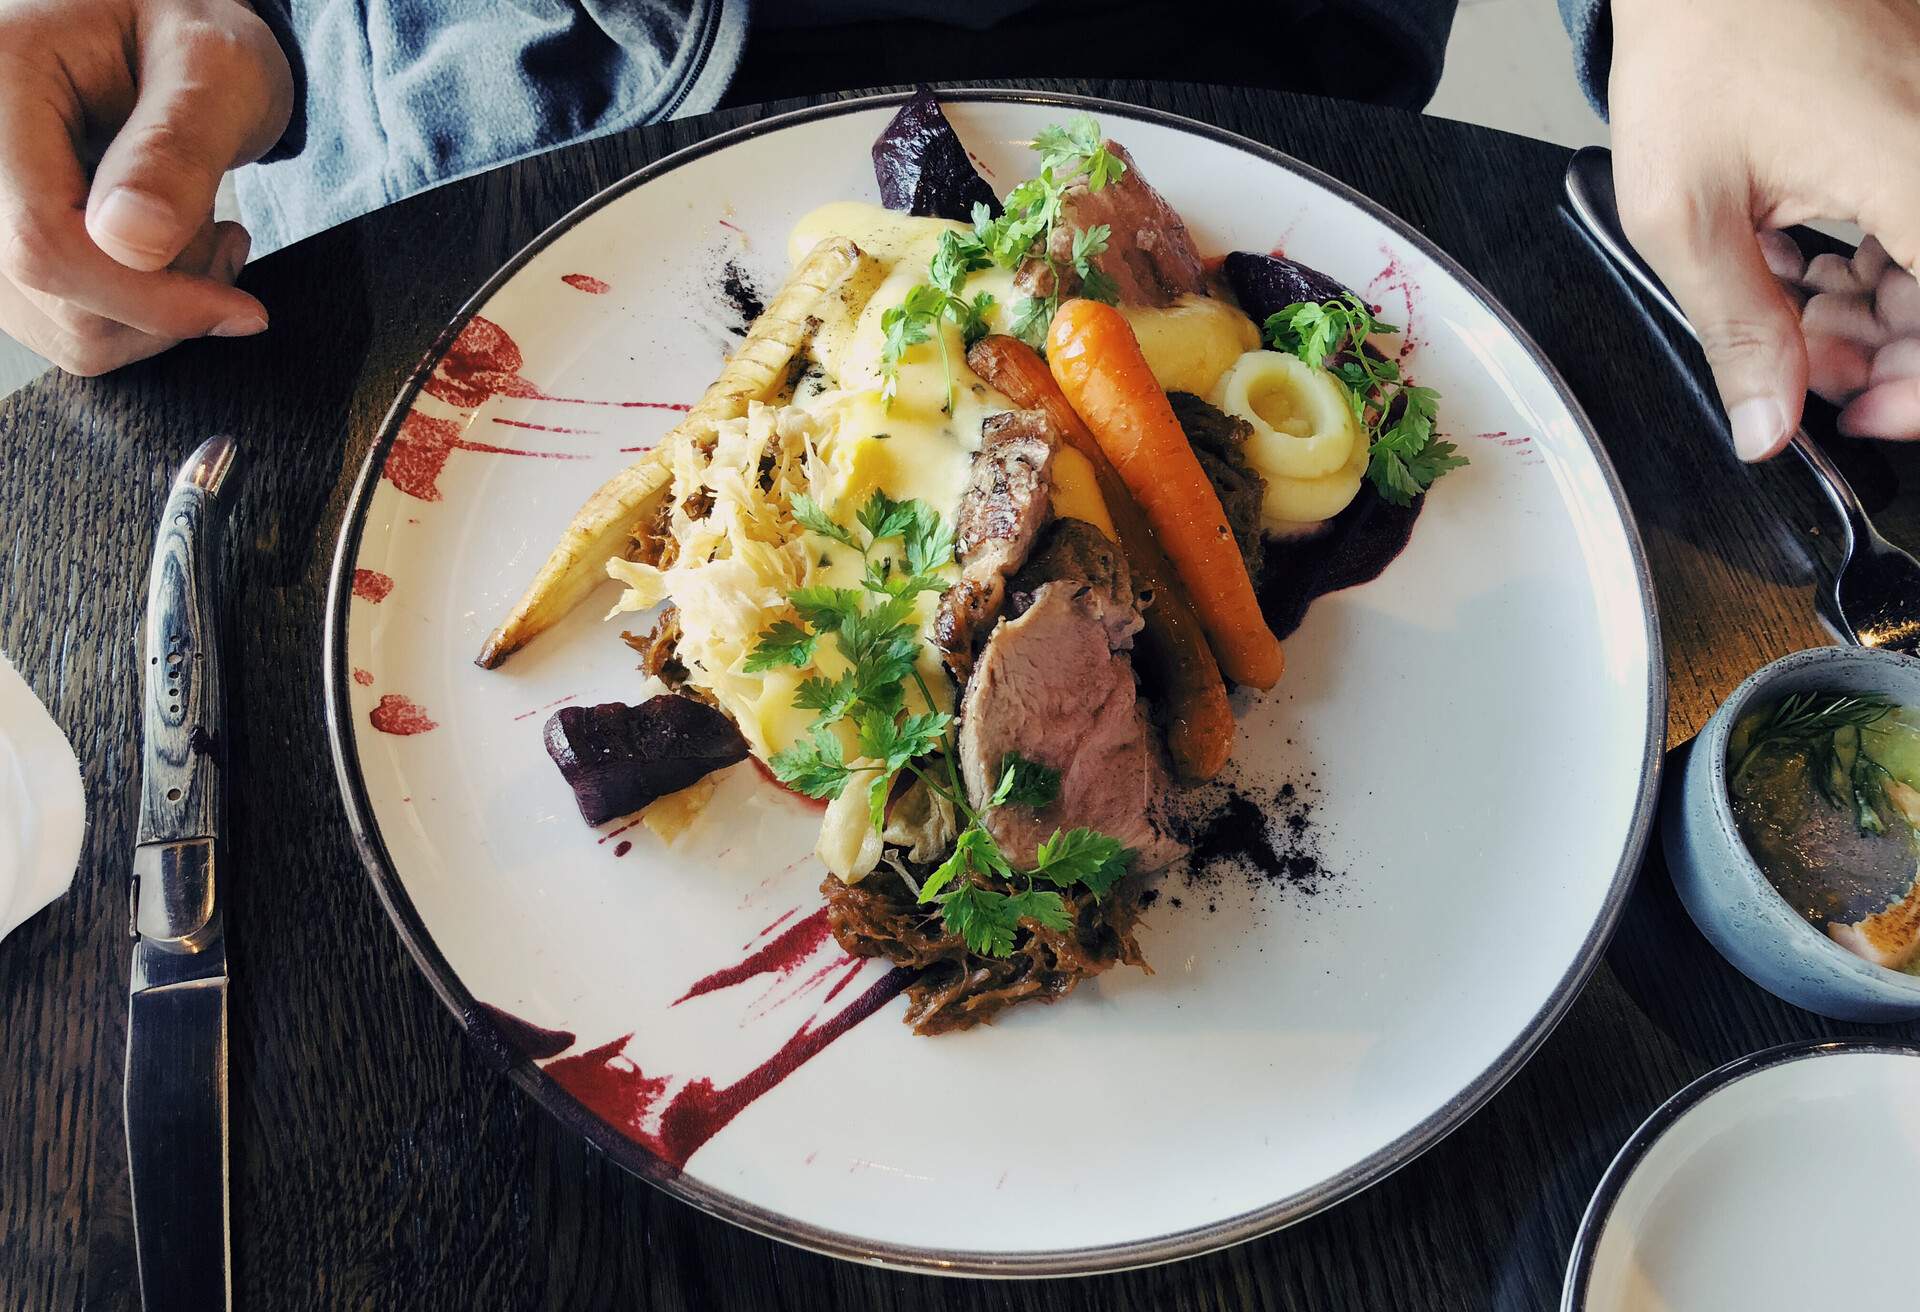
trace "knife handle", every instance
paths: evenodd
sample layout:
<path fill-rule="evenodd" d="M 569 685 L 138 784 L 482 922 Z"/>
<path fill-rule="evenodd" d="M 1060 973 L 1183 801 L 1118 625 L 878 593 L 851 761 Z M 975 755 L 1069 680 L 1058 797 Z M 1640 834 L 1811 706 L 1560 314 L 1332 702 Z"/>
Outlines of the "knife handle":
<path fill-rule="evenodd" d="M 222 978 L 155 987 L 132 996 L 124 1092 L 138 1272 L 143 1312 L 224 1312 L 231 1308 L 227 1048 L 227 981 Z"/>
<path fill-rule="evenodd" d="M 233 464 L 235 445 L 231 438 L 216 437 L 201 446 L 178 472 L 163 512 L 149 576 L 144 647 L 142 718 L 143 766 L 138 843 L 214 836 L 218 831 L 219 790 L 216 757 L 222 734 L 215 569 L 220 520 L 215 499 Z"/>

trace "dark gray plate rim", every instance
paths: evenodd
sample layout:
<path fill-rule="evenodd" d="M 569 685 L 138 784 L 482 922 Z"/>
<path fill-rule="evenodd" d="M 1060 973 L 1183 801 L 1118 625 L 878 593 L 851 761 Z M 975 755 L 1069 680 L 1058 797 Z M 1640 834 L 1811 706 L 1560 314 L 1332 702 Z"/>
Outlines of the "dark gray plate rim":
<path fill-rule="evenodd" d="M 1576 1233 L 1563 1286 L 1561 1312 L 1584 1312 L 1600 1238 L 1626 1185 L 1658 1143 L 1676 1124 L 1708 1097 L 1747 1077 L 1800 1060 L 1840 1055 L 1887 1054 L 1920 1058 L 1920 1044 L 1846 1038 L 1790 1042 L 1740 1057 L 1695 1079 L 1663 1103 L 1633 1132 L 1604 1173 Z"/>
<path fill-rule="evenodd" d="M 1589 421 L 1560 374 L 1512 315 L 1461 266 L 1414 228 L 1358 191 L 1272 147 L 1178 114 L 1097 97 L 1003 89 L 939 89 L 942 100 L 1028 104 L 1096 112 L 1171 128 L 1233 148 L 1262 164 L 1287 170 L 1367 212 L 1441 267 L 1501 322 L 1551 384 L 1589 444 L 1628 540 L 1645 624 L 1649 669 L 1640 779 L 1634 814 L 1601 912 L 1552 994 L 1509 1046 L 1469 1086 L 1396 1140 L 1316 1186 L 1242 1214 L 1168 1235 L 1076 1249 L 1012 1251 L 962 1251 L 884 1243 L 824 1228 L 758 1206 L 670 1169 L 576 1101 L 511 1044 L 441 953 L 408 895 L 374 820 L 360 768 L 349 696 L 346 642 L 352 571 L 380 468 L 421 386 L 467 321 L 534 256 L 590 214 L 658 176 L 741 142 L 803 123 L 900 104 L 910 93 L 896 92 L 828 103 L 751 122 L 663 157 L 585 201 L 542 233 L 475 292 L 437 338 L 391 406 L 366 457 L 345 511 L 328 592 L 323 667 L 325 711 L 333 759 L 354 840 L 384 905 L 420 969 L 481 1051 L 550 1113 L 623 1167 L 702 1210 L 765 1236 L 844 1259 L 940 1274 L 1021 1277 L 1070 1276 L 1127 1269 L 1191 1257 L 1267 1234 L 1354 1195 L 1419 1156 L 1476 1112 L 1516 1073 L 1562 1018 L 1590 976 L 1615 928 L 1646 847 L 1657 793 L 1666 724 L 1666 682 L 1655 596 L 1641 537 L 1615 470 Z"/>

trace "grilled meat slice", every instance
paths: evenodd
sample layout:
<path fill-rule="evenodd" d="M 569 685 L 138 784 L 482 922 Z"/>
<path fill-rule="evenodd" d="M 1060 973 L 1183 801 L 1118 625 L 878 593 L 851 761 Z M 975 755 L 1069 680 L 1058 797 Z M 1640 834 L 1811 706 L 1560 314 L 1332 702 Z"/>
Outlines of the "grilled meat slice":
<path fill-rule="evenodd" d="M 1017 282 L 1031 295 L 1047 297 L 1056 268 L 1064 281 L 1062 296 L 1076 293 L 1080 283 L 1071 261 L 1074 232 L 1102 225 L 1109 227 L 1108 249 L 1093 260 L 1094 266 L 1114 280 L 1121 304 L 1169 306 L 1183 294 L 1205 295 L 1208 291 L 1204 267 L 1181 216 L 1144 178 L 1123 147 L 1109 140 L 1105 149 L 1125 165 L 1123 176 L 1096 192 L 1079 183 L 1062 197 L 1062 214 L 1049 249 L 1054 264 L 1031 258 L 1021 269 Z"/>
<path fill-rule="evenodd" d="M 1106 631 L 1109 645 L 1117 650 L 1131 647 L 1134 634 L 1141 630 L 1140 601 L 1133 590 L 1130 571 L 1122 550 L 1097 527 L 1080 519 L 1064 518 L 1053 521 L 1023 568 L 1009 582 L 1005 614 L 1011 620 L 1027 612 L 1040 589 L 1053 581 L 1070 581 Z"/>
<path fill-rule="evenodd" d="M 1139 621 L 1130 596 L 1095 581 L 1069 573 L 1039 584 L 1022 615 L 996 625 L 982 650 L 963 698 L 958 746 L 967 794 L 979 805 L 993 792 L 1005 756 L 1013 751 L 1060 772 L 1060 793 L 1048 807 L 1036 809 L 1012 805 L 987 810 L 985 823 L 1003 853 L 1016 865 L 1032 865 L 1038 845 L 1056 830 L 1084 826 L 1106 833 L 1136 851 L 1135 871 L 1159 870 L 1185 851 L 1159 824 L 1169 780 L 1141 701 L 1126 648 Z M 1063 549 L 1055 561 L 1068 565 L 1072 552 Z M 1123 598 L 1123 620 L 1114 614 L 1114 603 Z"/>
<path fill-rule="evenodd" d="M 944 653 L 957 681 L 964 681 L 978 640 L 1001 610 L 1007 577 L 1022 565 L 1051 514 L 1051 465 L 1058 440 L 1045 413 L 1037 410 L 1002 413 L 989 418 L 983 426 L 983 446 L 974 461 L 970 481 L 956 514 L 955 549 L 961 578 L 943 595 L 934 628 L 934 640 Z"/>

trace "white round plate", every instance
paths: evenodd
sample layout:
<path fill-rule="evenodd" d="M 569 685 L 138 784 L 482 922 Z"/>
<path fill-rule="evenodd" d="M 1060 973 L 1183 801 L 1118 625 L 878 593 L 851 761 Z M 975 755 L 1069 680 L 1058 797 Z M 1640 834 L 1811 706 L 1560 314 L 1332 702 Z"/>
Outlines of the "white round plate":
<path fill-rule="evenodd" d="M 1920 1198 L 1920 1046 L 1850 1040 L 1785 1045 L 1740 1059 L 1703 1076 L 1664 1104 L 1634 1133 L 1604 1176 L 1577 1235 L 1563 1295 L 1563 1312 L 1804 1312 L 1808 1309 L 1901 1307 L 1914 1300 L 1910 1253 Z"/>
<path fill-rule="evenodd" d="M 929 1040 L 910 1035 L 882 965 L 847 959 L 823 930 L 813 811 L 736 766 L 697 825 L 668 848 L 643 829 L 589 831 L 541 744 L 553 705 L 641 699 L 643 683 L 598 598 L 491 674 L 472 657 L 586 495 L 699 395 L 733 342 L 719 272 L 731 260 L 763 288 L 778 285 L 789 226 L 826 200 L 877 197 L 868 151 L 901 97 L 840 103 L 760 122 L 668 157 L 592 200 L 535 242 L 472 300 L 397 401 L 354 495 L 336 562 L 327 650 L 330 721 L 349 813 L 379 888 L 411 950 L 471 1033 L 549 1109 L 625 1164 L 699 1206 L 764 1233 L 839 1255 L 945 1271 L 1056 1275 L 1170 1260 L 1255 1236 L 1352 1194 L 1414 1157 L 1483 1104 L 1548 1033 L 1582 985 L 1610 934 L 1644 844 L 1664 730 L 1664 673 L 1644 559 L 1614 474 L 1564 385 L 1506 312 L 1422 236 L 1341 184 L 1269 149 L 1203 124 L 1116 104 L 1014 92 L 946 95 L 957 129 L 1003 189 L 1032 168 L 1024 142 L 1046 124 L 1089 109 L 1185 215 L 1203 252 L 1279 247 L 1362 290 L 1413 338 L 1408 370 L 1442 392 L 1441 422 L 1473 462 L 1437 486 L 1406 550 L 1375 582 L 1320 599 L 1289 643 L 1286 679 L 1242 712 L 1238 758 L 1263 777 L 1313 781 L 1327 865 L 1343 873 L 1317 898 L 1248 885 L 1158 904 L 1141 941 L 1156 973 L 1117 969 L 1057 1006 L 1020 1008 L 988 1028 Z"/>

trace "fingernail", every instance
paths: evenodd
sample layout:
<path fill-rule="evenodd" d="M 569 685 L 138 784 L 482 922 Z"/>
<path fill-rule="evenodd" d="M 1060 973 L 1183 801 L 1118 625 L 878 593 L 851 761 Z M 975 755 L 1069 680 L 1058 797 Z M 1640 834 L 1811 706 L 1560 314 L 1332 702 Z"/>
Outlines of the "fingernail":
<path fill-rule="evenodd" d="M 1729 412 L 1732 439 L 1736 455 L 1745 462 L 1757 461 L 1769 455 L 1785 433 L 1785 414 L 1779 403 L 1771 397 L 1756 397 L 1740 403 Z"/>
<path fill-rule="evenodd" d="M 105 236 L 128 249 L 157 257 L 170 257 L 177 242 L 178 224 L 170 207 L 147 194 L 120 186 L 110 192 L 94 211 L 91 225 L 97 236 Z"/>
<path fill-rule="evenodd" d="M 258 313 L 248 312 L 231 317 L 212 328 L 209 332 L 210 336 L 233 337 L 253 335 L 265 330 L 268 326 L 267 319 Z"/>

